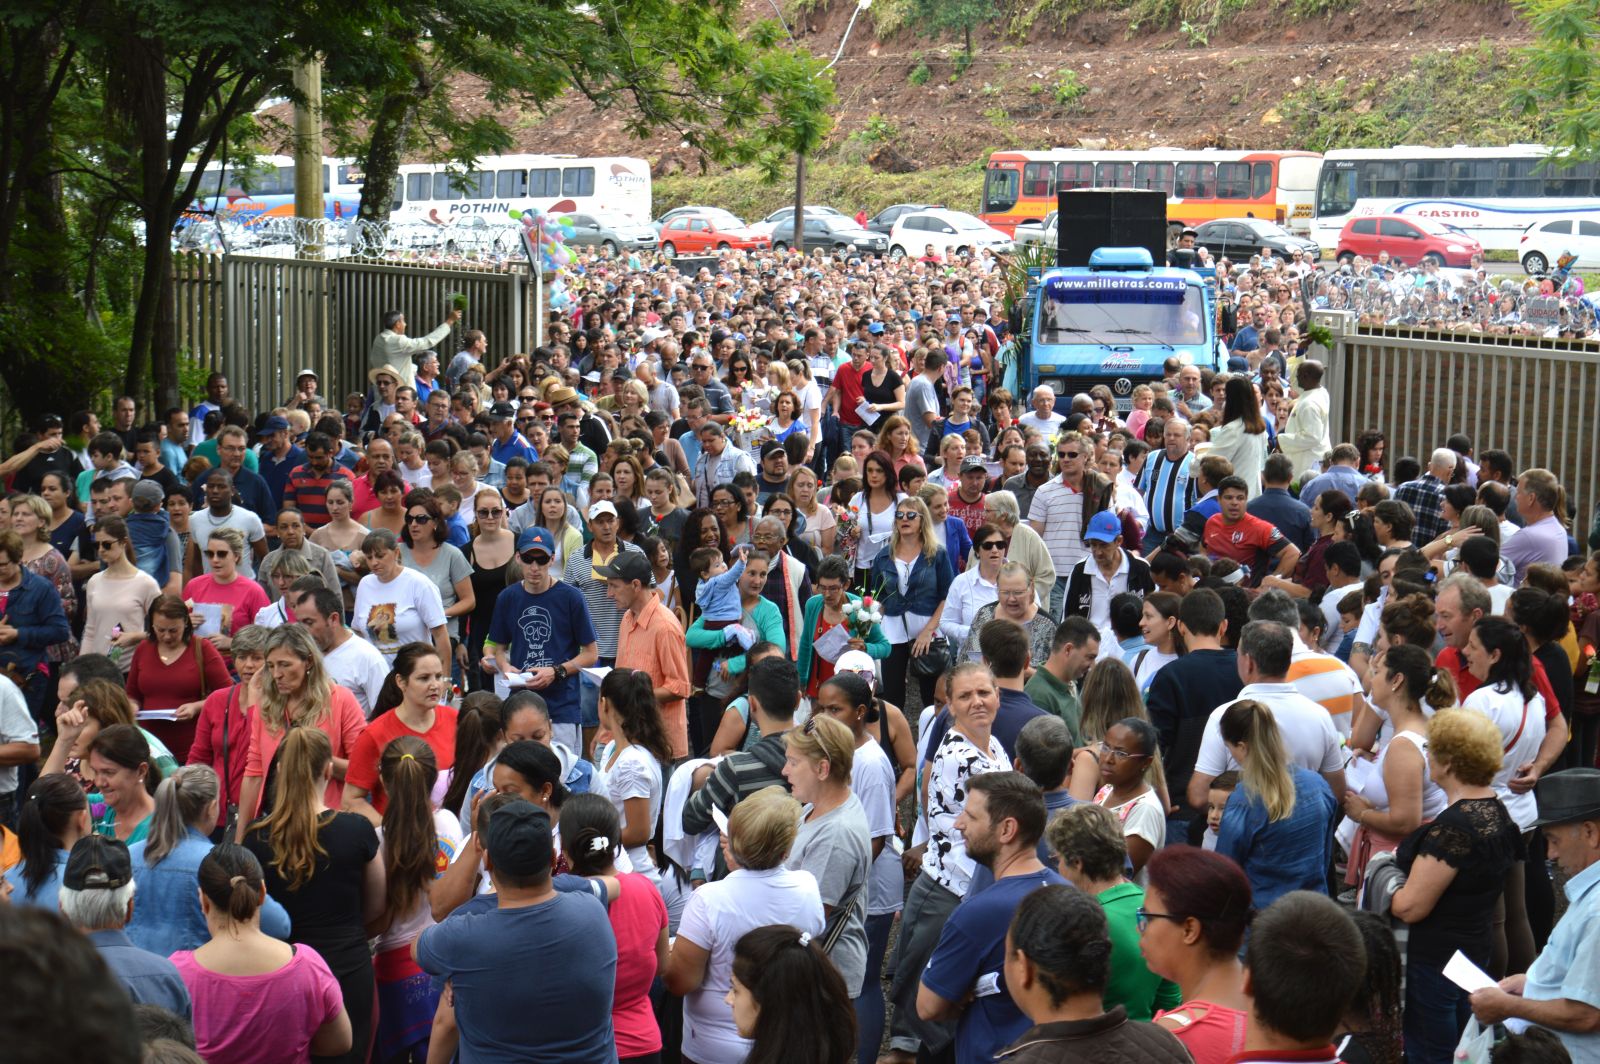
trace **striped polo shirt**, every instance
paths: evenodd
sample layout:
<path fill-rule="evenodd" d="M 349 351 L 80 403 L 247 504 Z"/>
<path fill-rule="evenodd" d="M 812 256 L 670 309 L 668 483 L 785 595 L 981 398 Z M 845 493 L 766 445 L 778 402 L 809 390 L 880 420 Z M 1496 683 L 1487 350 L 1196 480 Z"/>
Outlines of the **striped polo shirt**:
<path fill-rule="evenodd" d="M 1171 534 L 1181 527 L 1184 514 L 1195 500 L 1195 485 L 1190 473 L 1194 455 L 1187 453 L 1179 460 L 1173 461 L 1163 449 L 1153 452 L 1146 465 L 1140 488 L 1146 499 L 1152 529 L 1162 535 Z"/>
<path fill-rule="evenodd" d="M 313 530 L 328 524 L 330 517 L 326 503 L 327 488 L 335 480 L 351 481 L 349 472 L 336 463 L 332 463 L 326 476 L 319 476 L 307 465 L 296 466 L 288 475 L 281 502 L 283 508 L 293 507 L 299 511 L 308 530 Z"/>
<path fill-rule="evenodd" d="M 1081 492 L 1065 483 L 1059 475 L 1037 489 L 1031 504 L 1028 520 L 1039 532 L 1046 545 L 1059 578 L 1065 579 L 1077 563 L 1090 555 L 1083 538 L 1085 498 Z"/>
<path fill-rule="evenodd" d="M 614 659 L 617 653 L 618 635 L 622 612 L 615 601 L 607 595 L 607 580 L 596 577 L 594 567 L 594 544 L 590 543 L 567 559 L 562 580 L 582 594 L 588 609 L 591 622 L 597 637 L 598 654 L 603 659 Z M 617 543 L 620 550 L 644 555 L 642 549 L 635 544 L 619 539 Z"/>
<path fill-rule="evenodd" d="M 1349 666 L 1335 657 L 1307 646 L 1296 632 L 1295 647 L 1285 679 L 1303 695 L 1327 709 L 1337 731 L 1347 739 L 1351 731 L 1354 710 L 1364 697 L 1359 677 Z"/>

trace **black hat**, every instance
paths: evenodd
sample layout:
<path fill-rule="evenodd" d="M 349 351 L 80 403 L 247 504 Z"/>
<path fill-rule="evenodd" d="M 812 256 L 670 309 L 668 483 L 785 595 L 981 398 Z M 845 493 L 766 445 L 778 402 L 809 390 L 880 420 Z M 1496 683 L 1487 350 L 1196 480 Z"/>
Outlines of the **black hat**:
<path fill-rule="evenodd" d="M 1543 777 L 1535 785 L 1535 795 L 1539 815 L 1534 826 L 1560 824 L 1589 819 L 1600 819 L 1600 768 L 1583 767 L 1564 770 Z"/>
<path fill-rule="evenodd" d="M 630 551 L 620 551 L 610 563 L 596 570 L 596 574 L 605 579 L 617 579 L 625 582 L 638 581 L 648 587 L 653 580 L 653 572 L 649 561 L 642 552 Z"/>
<path fill-rule="evenodd" d="M 92 834 L 79 839 L 74 845 L 69 855 L 61 884 L 70 890 L 103 889 L 116 890 L 129 883 L 132 878 L 131 861 L 127 845 L 112 837 Z"/>
<path fill-rule="evenodd" d="M 516 800 L 494 811 L 489 822 L 486 845 L 493 868 L 512 876 L 525 877 L 548 874 L 552 871 L 554 858 L 553 833 L 549 815 L 541 808 L 524 800 Z"/>
<path fill-rule="evenodd" d="M 501 400 L 492 404 L 487 411 L 489 418 L 497 421 L 514 420 L 516 416 L 516 407 L 508 401 Z"/>
<path fill-rule="evenodd" d="M 779 452 L 787 452 L 784 444 L 775 440 L 769 440 L 762 443 L 759 453 L 760 459 L 764 461 L 769 455 Z"/>

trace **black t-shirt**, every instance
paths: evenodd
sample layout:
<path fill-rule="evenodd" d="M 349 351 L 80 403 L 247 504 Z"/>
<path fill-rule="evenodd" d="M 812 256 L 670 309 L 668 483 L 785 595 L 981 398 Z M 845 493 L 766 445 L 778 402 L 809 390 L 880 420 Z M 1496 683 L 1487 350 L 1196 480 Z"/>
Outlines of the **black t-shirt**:
<path fill-rule="evenodd" d="M 1397 864 L 1408 875 L 1418 856 L 1434 857 L 1456 870 L 1455 877 L 1426 917 L 1411 925 L 1407 957 L 1442 966 L 1457 949 L 1480 966 L 1488 965 L 1492 942 L 1494 909 L 1504 887 L 1504 877 L 1514 862 L 1523 858 L 1525 850 L 1520 831 L 1498 797 L 1459 800 L 1402 841 L 1396 852 Z"/>
<path fill-rule="evenodd" d="M 1559 642 L 1552 641 L 1544 644 L 1534 651 L 1534 656 L 1543 665 L 1552 690 L 1558 703 L 1558 708 L 1564 717 L 1569 717 L 1574 709 L 1575 698 L 1574 679 L 1569 658 Z"/>
<path fill-rule="evenodd" d="M 869 366 L 862 374 L 862 390 L 867 401 L 876 404 L 893 403 L 896 399 L 896 391 L 902 386 L 902 381 L 898 373 L 892 369 L 887 369 L 881 385 L 874 385 L 872 381 L 872 372 Z"/>
<path fill-rule="evenodd" d="M 325 812 L 318 830 L 318 842 L 324 852 L 317 855 L 313 874 L 296 889 L 291 890 L 274 865 L 275 853 L 265 830 L 253 830 L 244 842 L 261 864 L 267 890 L 288 912 L 292 925 L 291 941 L 309 945 L 322 955 L 336 976 L 371 963 L 363 921 L 363 887 L 366 864 L 377 854 L 379 841 L 372 823 L 353 812 Z"/>
<path fill-rule="evenodd" d="M 52 453 L 39 453 L 15 474 L 12 485 L 13 492 L 37 494 L 45 474 L 53 472 L 62 474 L 70 487 L 75 485 L 76 479 L 83 468 L 75 455 L 64 445 Z"/>
<path fill-rule="evenodd" d="M 672 510 L 662 518 L 656 519 L 649 504 L 644 502 L 638 507 L 643 524 L 653 530 L 648 533 L 666 541 L 669 546 L 669 550 L 675 552 L 688 516 L 688 511 L 680 507 Z"/>
<path fill-rule="evenodd" d="M 161 486 L 164 498 L 175 492 L 184 492 L 184 486 L 181 480 L 170 470 L 161 465 L 155 473 L 141 473 L 141 479 L 154 481 Z"/>

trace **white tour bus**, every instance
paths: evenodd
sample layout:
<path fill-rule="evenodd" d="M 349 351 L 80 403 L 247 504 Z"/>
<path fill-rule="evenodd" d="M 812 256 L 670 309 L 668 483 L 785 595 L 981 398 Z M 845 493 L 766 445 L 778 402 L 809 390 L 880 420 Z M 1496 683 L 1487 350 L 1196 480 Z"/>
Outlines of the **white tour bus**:
<path fill-rule="evenodd" d="M 1600 218 L 1600 166 L 1592 162 L 1561 166 L 1548 162 L 1550 147 L 1520 144 L 1501 148 L 1434 148 L 1401 146 L 1390 149 L 1333 150 L 1323 154 L 1311 237 L 1326 249 L 1336 247 L 1341 230 L 1350 217 L 1391 214 L 1431 218 L 1459 229 L 1480 241 L 1485 250 L 1516 250 L 1526 227 L 1555 215 Z"/>
<path fill-rule="evenodd" d="M 475 218 L 509 222 L 509 211 L 536 209 L 545 212 L 620 213 L 647 224 L 652 216 L 651 168 L 643 159 L 628 157 L 579 157 L 568 155 L 517 155 L 481 158 L 473 172 L 452 174 L 445 164 L 402 164 L 390 219 L 397 222 L 428 222 L 444 225 Z"/>

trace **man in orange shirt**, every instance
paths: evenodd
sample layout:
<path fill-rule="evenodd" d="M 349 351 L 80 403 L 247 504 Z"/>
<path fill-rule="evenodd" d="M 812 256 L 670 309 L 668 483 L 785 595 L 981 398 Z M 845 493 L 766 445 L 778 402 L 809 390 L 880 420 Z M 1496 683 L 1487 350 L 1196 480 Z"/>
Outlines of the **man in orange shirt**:
<path fill-rule="evenodd" d="M 655 696 L 676 758 L 689 756 L 685 700 L 690 692 L 690 674 L 684 629 L 650 586 L 653 577 L 649 561 L 639 552 L 619 552 L 610 563 L 596 571 L 607 581 L 607 594 L 623 612 L 619 623 L 616 668 L 641 670 L 652 676 Z"/>

